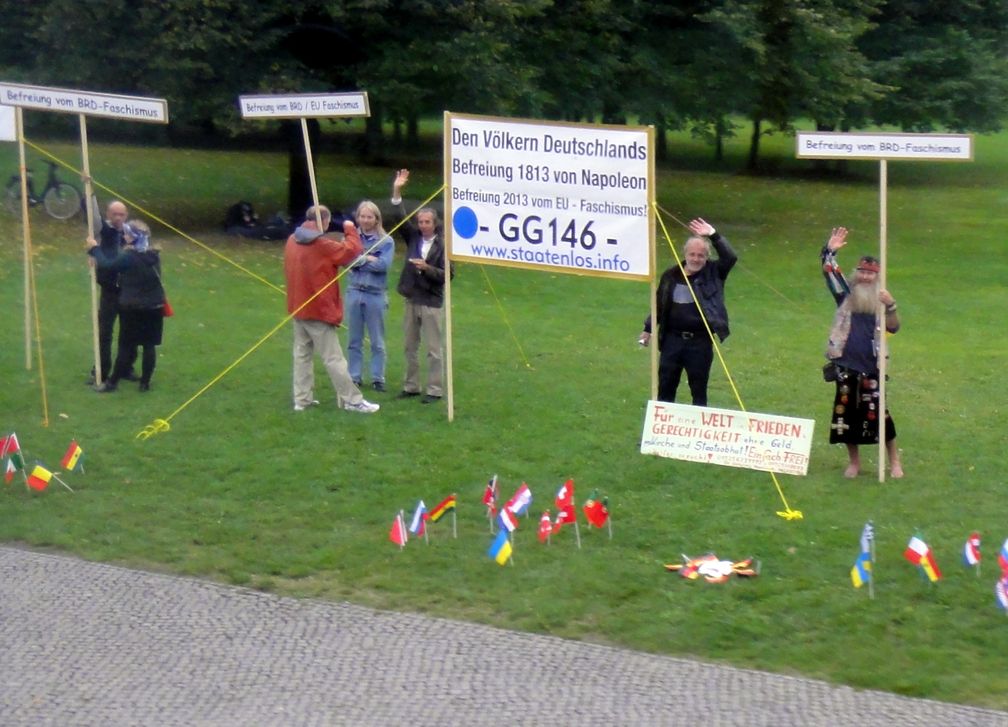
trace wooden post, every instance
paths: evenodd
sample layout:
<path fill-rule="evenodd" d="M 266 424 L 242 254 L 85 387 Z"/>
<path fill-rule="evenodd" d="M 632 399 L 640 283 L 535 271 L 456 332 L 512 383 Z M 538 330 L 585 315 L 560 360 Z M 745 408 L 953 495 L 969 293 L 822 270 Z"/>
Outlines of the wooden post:
<path fill-rule="evenodd" d="M 23 239 L 24 281 L 24 323 L 25 345 L 25 364 L 26 370 L 31 370 L 32 366 L 31 319 L 31 308 L 30 237 L 30 230 L 28 212 L 27 170 L 24 145 L 23 116 L 21 107 L 15 107 L 15 122 L 19 151 L 19 167 L 21 187 L 21 204 Z"/>
<path fill-rule="evenodd" d="M 878 419 L 879 444 L 878 465 L 878 481 L 882 484 L 885 480 L 886 446 L 885 432 L 887 348 L 886 317 L 884 307 L 879 301 L 878 320 L 882 322 L 879 334 L 878 358 L 877 362 L 879 374 L 879 402 L 877 415 Z M 879 282 L 882 289 L 886 288 L 887 258 L 887 159 L 880 159 L 879 185 L 880 205 L 879 213 L 880 239 L 880 265 Z"/>
<path fill-rule="evenodd" d="M 300 122 L 302 130 L 303 140 L 306 156 L 306 166 L 308 170 L 313 203 L 316 213 L 316 224 L 320 232 L 326 232 L 322 228 L 318 194 L 315 173 L 306 117 L 300 117 Z"/>
<path fill-rule="evenodd" d="M 84 175 L 85 197 L 85 205 L 88 236 L 92 235 L 94 230 L 94 211 L 92 203 L 93 189 L 90 172 L 89 159 L 89 149 L 85 114 L 80 114 L 79 119 L 82 153 L 82 170 Z M 90 257 L 89 270 L 91 301 L 91 315 L 93 335 L 94 377 L 95 384 L 100 384 L 103 379 L 101 369 L 99 337 L 98 302 L 98 297 L 95 262 Z"/>

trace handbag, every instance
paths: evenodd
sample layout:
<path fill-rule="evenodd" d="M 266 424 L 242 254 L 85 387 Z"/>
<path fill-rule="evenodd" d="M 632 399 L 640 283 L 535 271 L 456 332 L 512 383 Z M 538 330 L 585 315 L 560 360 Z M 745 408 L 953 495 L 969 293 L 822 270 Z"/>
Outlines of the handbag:
<path fill-rule="evenodd" d="M 826 382 L 835 382 L 838 376 L 837 365 L 834 361 L 830 361 L 823 365 L 822 370 L 823 380 Z"/>

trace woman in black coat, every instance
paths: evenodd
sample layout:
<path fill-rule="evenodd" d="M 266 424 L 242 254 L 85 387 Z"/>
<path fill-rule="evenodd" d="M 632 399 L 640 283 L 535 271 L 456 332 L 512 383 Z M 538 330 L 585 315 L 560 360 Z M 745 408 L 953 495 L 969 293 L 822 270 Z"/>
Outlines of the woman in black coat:
<path fill-rule="evenodd" d="M 120 324 L 117 355 L 111 376 L 96 389 L 101 392 L 111 392 L 117 390 L 118 382 L 130 372 L 137 357 L 137 347 L 142 348 L 141 376 L 139 386 L 141 392 L 148 391 L 156 362 L 156 346 L 162 343 L 165 295 L 161 280 L 159 251 L 150 247 L 150 229 L 143 221 L 132 220 L 124 226 L 125 248 L 116 256 L 110 257 L 97 245 L 91 246 L 88 252 L 93 256 L 99 268 L 115 270 L 119 276 L 120 293 L 119 298 Z"/>

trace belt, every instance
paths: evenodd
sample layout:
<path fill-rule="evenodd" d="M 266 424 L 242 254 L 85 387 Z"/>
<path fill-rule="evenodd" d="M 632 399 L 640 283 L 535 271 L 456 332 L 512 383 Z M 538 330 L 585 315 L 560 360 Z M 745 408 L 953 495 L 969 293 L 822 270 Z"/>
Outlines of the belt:
<path fill-rule="evenodd" d="M 668 333 L 676 337 L 688 340 L 701 337 L 700 333 L 688 331 L 670 330 L 669 329 Z"/>

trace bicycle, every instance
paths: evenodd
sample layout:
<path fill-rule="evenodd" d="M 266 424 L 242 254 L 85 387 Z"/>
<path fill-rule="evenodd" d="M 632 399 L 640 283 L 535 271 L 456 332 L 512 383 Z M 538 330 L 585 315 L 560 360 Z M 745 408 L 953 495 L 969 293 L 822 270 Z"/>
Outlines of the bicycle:
<path fill-rule="evenodd" d="M 50 161 L 43 161 L 49 167 L 46 184 L 40 196 L 36 195 L 34 190 L 32 170 L 27 169 L 27 181 L 29 206 L 34 207 L 41 203 L 47 213 L 55 219 L 64 220 L 71 218 L 81 210 L 82 196 L 76 187 L 59 179 L 56 172 L 58 165 Z M 9 179 L 4 192 L 4 207 L 13 214 L 19 213 L 21 208 L 21 180 L 19 174 L 14 174 Z"/>

